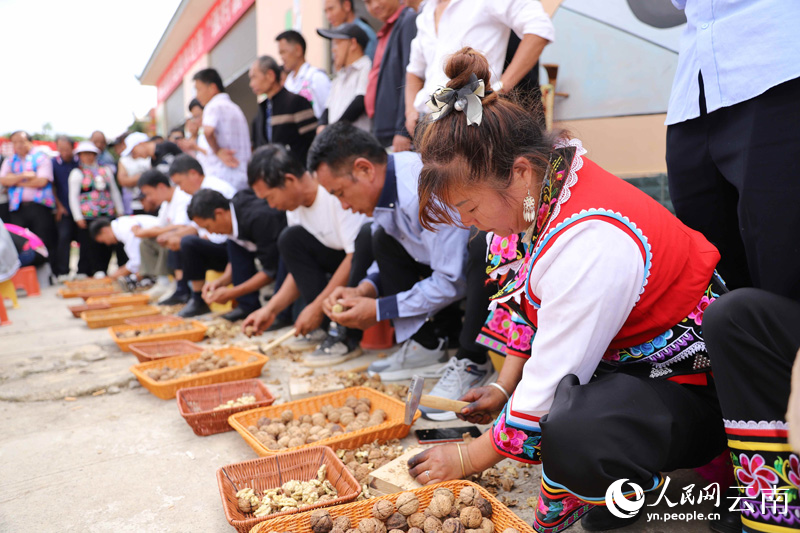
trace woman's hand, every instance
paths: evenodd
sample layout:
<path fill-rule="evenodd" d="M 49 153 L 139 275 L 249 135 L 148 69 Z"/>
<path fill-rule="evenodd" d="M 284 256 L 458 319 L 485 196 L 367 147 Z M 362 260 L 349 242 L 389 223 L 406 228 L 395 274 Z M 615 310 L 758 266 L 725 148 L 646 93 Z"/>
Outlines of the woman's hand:
<path fill-rule="evenodd" d="M 408 460 L 409 474 L 423 485 L 461 478 L 462 474 L 461 461 L 459 457 L 458 444 L 444 444 L 427 449 Z M 466 475 L 472 475 L 471 469 L 467 468 L 466 446 L 462 446 L 462 456 L 465 460 Z"/>
<path fill-rule="evenodd" d="M 503 393 L 495 387 L 489 386 L 483 386 L 468 391 L 465 395 L 460 398 L 460 401 L 471 402 L 456 415 L 461 419 L 476 424 L 488 424 L 492 422 L 496 414 L 505 406 L 507 399 Z"/>

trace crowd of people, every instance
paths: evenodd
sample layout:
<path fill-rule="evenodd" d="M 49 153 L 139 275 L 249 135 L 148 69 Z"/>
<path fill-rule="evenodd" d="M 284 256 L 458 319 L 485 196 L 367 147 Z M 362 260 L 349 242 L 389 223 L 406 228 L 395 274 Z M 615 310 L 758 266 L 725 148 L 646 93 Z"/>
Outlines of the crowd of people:
<path fill-rule="evenodd" d="M 536 99 L 539 55 L 554 38 L 554 27 L 538 2 L 507 0 L 473 2 L 365 0 L 369 13 L 384 25 L 376 32 L 354 14 L 351 0 L 324 0 L 330 27 L 317 30 L 318 37 L 331 40 L 334 78 L 305 60 L 306 38 L 292 29 L 276 36 L 280 58 L 260 56 L 249 69 L 250 88 L 260 101 L 252 124 L 225 91 L 220 75 L 211 67 L 194 74 L 195 95 L 185 124 L 161 138 L 133 132 L 115 139 L 112 156 L 100 131 L 77 145 L 59 136 L 57 158 L 33 152 L 26 132 L 13 134 L 14 154 L 0 168 L 0 184 L 7 189 L 6 227 L 39 236 L 32 249 L 51 254 L 24 253 L 25 261 L 49 261 L 56 276 L 68 275 L 70 241 L 80 242 L 79 274 L 107 273 L 132 290 L 147 290 L 163 304 L 184 304 L 180 317 L 209 314 L 211 304 L 237 303 L 224 317 L 256 335 L 292 324 L 301 343 L 314 348 L 302 362 L 313 367 L 334 365 L 361 355 L 361 333 L 384 319 L 392 322 L 399 348 L 367 370 L 390 382 L 420 375 L 437 380 L 431 394 L 471 402 L 458 416 L 476 423 L 493 423 L 492 429 L 471 443 L 433 447 L 410 460 L 411 474 L 424 484 L 468 476 L 507 458 L 544 465 L 534 528 L 558 532 L 580 518 L 588 531 L 626 526 L 640 517 L 620 518 L 603 507 L 607 488 L 622 477 L 651 492 L 664 484 L 662 472 L 704 465 L 731 449 L 730 480 L 742 504 L 713 525 L 719 531 L 778 531 L 797 522 L 759 505 L 779 489 L 797 499 L 800 459 L 789 449 L 784 412 L 789 398 L 789 372 L 798 346 L 798 246 L 793 235 L 792 152 L 797 135 L 774 128 L 775 123 L 797 124 L 795 93 L 800 67 L 770 53 L 771 62 L 735 52 L 748 46 L 746 8 L 728 14 L 721 31 L 729 49 L 707 50 L 692 40 L 705 15 L 687 5 L 688 24 L 669 112 L 668 167 L 677 217 L 638 189 L 598 167 L 568 132 L 546 132 Z M 758 72 L 759 90 L 741 91 L 735 75 L 707 71 L 715 54 L 738 58 L 741 72 Z M 766 192 L 751 186 L 765 164 L 775 185 Z M 783 17 L 771 39 L 795 39 L 789 17 Z M 437 421 L 455 418 L 455 413 L 422 407 L 423 416 Z M 489 348 L 507 358 L 498 377 L 488 357 Z M 264 304 L 259 291 L 274 282 L 274 292 Z M 118 270 L 108 272 L 112 249 L 117 253 Z"/>

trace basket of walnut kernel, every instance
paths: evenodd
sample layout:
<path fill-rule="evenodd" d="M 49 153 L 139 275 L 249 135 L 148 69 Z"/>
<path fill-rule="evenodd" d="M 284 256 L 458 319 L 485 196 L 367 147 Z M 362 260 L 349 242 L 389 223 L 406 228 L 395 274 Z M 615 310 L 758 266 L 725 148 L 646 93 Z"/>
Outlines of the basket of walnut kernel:
<path fill-rule="evenodd" d="M 352 502 L 360 491 L 360 486 L 329 447 L 314 447 L 225 466 L 217 471 L 217 480 L 227 521 L 240 532 L 245 533 L 260 522 L 276 517 L 294 514 L 307 510 Z"/>
<path fill-rule="evenodd" d="M 276 400 L 261 380 L 257 379 L 243 380 L 211 385 L 187 388 L 178 390 L 176 395 L 179 412 L 197 435 L 205 436 L 233 430 L 228 422 L 229 416 L 237 412 L 270 405 Z"/>
<path fill-rule="evenodd" d="M 229 423 L 261 457 L 310 446 L 329 446 L 335 450 L 342 448 L 351 449 L 376 441 L 384 442 L 405 437 L 411 427 L 404 425 L 405 404 L 373 389 L 362 387 L 352 387 L 335 392 L 273 406 L 236 413 L 229 418 Z M 421 415 L 417 411 L 415 419 Z"/>
<path fill-rule="evenodd" d="M 306 533 L 398 533 L 532 533 L 533 529 L 483 488 L 469 481 L 455 480 L 426 486 L 407 492 L 392 494 L 354 503 L 266 520 L 251 529 L 249 533 Z"/>

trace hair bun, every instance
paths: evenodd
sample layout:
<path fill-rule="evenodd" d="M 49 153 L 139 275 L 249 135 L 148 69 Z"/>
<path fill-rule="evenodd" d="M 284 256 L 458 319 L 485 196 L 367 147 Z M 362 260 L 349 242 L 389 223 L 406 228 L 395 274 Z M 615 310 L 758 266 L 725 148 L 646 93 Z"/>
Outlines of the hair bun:
<path fill-rule="evenodd" d="M 460 89 L 468 84 L 472 74 L 475 74 L 477 78 L 484 80 L 485 90 L 490 91 L 491 87 L 489 82 L 491 75 L 488 61 L 484 55 L 470 47 L 465 47 L 451 55 L 446 63 L 444 71 L 449 80 L 446 87 L 456 90 Z"/>

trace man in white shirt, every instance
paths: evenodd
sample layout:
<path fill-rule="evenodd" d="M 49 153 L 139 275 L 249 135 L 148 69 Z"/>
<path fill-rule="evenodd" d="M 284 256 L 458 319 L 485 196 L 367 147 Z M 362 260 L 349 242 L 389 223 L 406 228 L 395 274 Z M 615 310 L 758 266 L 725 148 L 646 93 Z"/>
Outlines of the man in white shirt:
<path fill-rule="evenodd" d="M 303 164 L 292 158 L 283 146 L 268 145 L 256 150 L 248 168 L 249 183 L 256 194 L 276 209 L 286 211 L 287 223 L 278 240 L 279 254 L 289 273 L 280 288 L 266 306 L 248 316 L 244 323 L 243 328 L 253 327 L 256 333 L 260 333 L 270 326 L 279 314 L 301 297 L 306 305 L 294 324 L 298 335 L 323 341 L 319 347 L 303 361 L 307 366 L 325 366 L 337 364 L 360 355 L 361 330 L 340 328 L 326 337 L 324 333 L 330 322 L 323 312 L 322 303 L 338 286 L 356 286 L 365 277 L 372 258 L 354 257 L 356 239 L 363 233 L 365 239 L 371 239 L 369 219 L 364 215 L 343 209 L 339 201 L 320 185 L 316 178 L 306 171 Z"/>
<path fill-rule="evenodd" d="M 203 106 L 202 121 L 203 135 L 198 141 L 198 145 L 205 153 L 204 169 L 208 174 L 213 175 L 229 183 L 238 190 L 246 189 L 247 185 L 246 167 L 251 154 L 250 132 L 248 122 L 242 111 L 225 92 L 221 77 L 217 71 L 209 68 L 197 72 L 193 78 L 198 100 Z"/>
<path fill-rule="evenodd" d="M 135 235 L 134 229 L 140 229 L 145 230 L 157 227 L 159 223 L 157 217 L 146 215 L 121 216 L 113 221 L 103 218 L 93 221 L 89 228 L 90 237 L 96 241 L 109 246 L 113 246 L 119 243 L 123 243 L 124 251 L 128 258 L 127 262 L 119 267 L 115 272 L 109 274 L 109 278 L 116 279 L 132 276 L 140 280 L 144 277 L 140 272 L 141 259 L 140 252 L 141 238 Z"/>
<path fill-rule="evenodd" d="M 311 102 L 316 118 L 321 117 L 326 105 L 331 85 L 330 79 L 324 71 L 309 64 L 305 61 L 306 41 L 299 32 L 290 29 L 280 34 L 276 37 L 280 57 L 284 64 L 284 68 L 287 72 L 287 77 L 284 85 L 287 90 L 304 97 Z"/>
<path fill-rule="evenodd" d="M 527 0 L 429 0 L 423 7 L 416 20 L 417 34 L 412 42 L 409 62 L 407 67 L 405 95 L 406 128 L 412 135 L 421 114 L 428 112 L 426 106 L 432 93 L 440 87 L 445 86 L 448 80 L 443 68 L 447 58 L 463 47 L 470 46 L 486 56 L 492 72 L 491 80 L 483 80 L 501 94 L 508 93 L 536 64 L 544 47 L 554 40 L 555 34 L 553 25 L 539 1 Z M 513 59 L 504 71 L 503 66 L 511 30 L 522 39 Z"/>
<path fill-rule="evenodd" d="M 348 23 L 329 30 L 319 28 L 317 32 L 321 37 L 332 40 L 332 51 L 336 76 L 333 80 L 326 108 L 320 119 L 317 133 L 321 132 L 326 125 L 345 120 L 368 132 L 371 130 L 371 119 L 367 116 L 364 101 L 364 97 L 369 79 L 372 62 L 364 53 L 368 40 L 367 34 L 356 23 Z"/>

